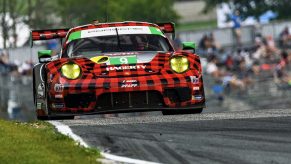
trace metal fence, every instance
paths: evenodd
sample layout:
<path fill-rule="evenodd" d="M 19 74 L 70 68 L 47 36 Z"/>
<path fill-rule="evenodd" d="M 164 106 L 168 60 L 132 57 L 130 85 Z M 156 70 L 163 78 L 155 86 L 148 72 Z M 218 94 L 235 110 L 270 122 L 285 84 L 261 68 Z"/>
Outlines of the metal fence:
<path fill-rule="evenodd" d="M 179 32 L 179 36 L 182 41 L 193 41 L 198 44 L 200 40 L 203 36 L 205 34 L 213 33 L 216 40 L 222 47 L 226 47 L 233 46 L 236 41 L 232 28 L 223 28 L 221 29 L 210 29 L 195 31 L 187 31 Z M 248 26 L 242 27 L 241 31 L 242 33 L 241 37 L 242 36 L 241 40 L 243 45 L 249 45 L 254 43 L 254 38 L 257 31 L 262 32 L 260 33 L 264 36 L 271 36 L 276 40 L 277 40 L 280 34 L 286 26 L 291 28 L 291 21 L 288 21 L 284 22 L 280 22 L 263 25 L 257 26 Z"/>

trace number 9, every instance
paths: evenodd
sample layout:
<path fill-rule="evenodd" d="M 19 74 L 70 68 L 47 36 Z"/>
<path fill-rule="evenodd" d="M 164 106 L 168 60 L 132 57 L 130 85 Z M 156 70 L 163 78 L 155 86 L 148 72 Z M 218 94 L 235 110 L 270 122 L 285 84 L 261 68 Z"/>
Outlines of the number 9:
<path fill-rule="evenodd" d="M 122 64 L 128 64 L 128 62 L 127 58 L 124 57 L 120 58 L 121 65 Z"/>

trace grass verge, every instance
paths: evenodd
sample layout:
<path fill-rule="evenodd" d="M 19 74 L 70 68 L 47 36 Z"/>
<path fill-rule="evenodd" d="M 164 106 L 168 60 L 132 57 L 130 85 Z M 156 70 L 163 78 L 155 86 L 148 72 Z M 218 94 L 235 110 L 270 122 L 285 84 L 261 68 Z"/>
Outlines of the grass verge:
<path fill-rule="evenodd" d="M 79 146 L 78 144 L 68 137 L 57 132 L 56 131 L 53 126 L 46 122 L 23 123 L 0 120 L 0 163 L 27 163 L 32 164 L 37 163 L 47 164 L 68 163 L 72 164 L 76 163 L 99 163 L 95 160 L 101 156 L 98 151 L 94 149 L 90 149 Z"/>

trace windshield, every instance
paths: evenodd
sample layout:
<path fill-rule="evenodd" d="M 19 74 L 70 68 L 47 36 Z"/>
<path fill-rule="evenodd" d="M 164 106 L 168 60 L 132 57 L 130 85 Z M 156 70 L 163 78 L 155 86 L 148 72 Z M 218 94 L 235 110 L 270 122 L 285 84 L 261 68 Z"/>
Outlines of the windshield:
<path fill-rule="evenodd" d="M 95 56 L 99 54 L 119 52 L 145 51 L 173 51 L 173 49 L 166 38 L 160 35 L 144 34 L 128 34 L 126 35 L 118 35 L 102 36 L 78 39 L 71 42 L 68 46 L 67 52 L 67 56 L 72 57 L 81 55 L 90 57 L 91 56 Z"/>

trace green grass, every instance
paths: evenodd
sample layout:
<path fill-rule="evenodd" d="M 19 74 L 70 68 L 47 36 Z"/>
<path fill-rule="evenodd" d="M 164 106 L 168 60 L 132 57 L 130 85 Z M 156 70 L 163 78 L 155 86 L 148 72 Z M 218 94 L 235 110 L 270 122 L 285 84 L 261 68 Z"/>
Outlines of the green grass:
<path fill-rule="evenodd" d="M 215 20 L 209 20 L 207 21 L 200 21 L 188 23 L 180 24 L 177 25 L 177 31 L 181 31 L 194 30 L 192 31 L 206 29 L 216 28 L 217 26 L 217 21 Z"/>
<path fill-rule="evenodd" d="M 0 120 L 0 163 L 2 164 L 11 163 L 15 164 L 19 163 L 23 164 L 27 163 L 28 164 L 56 164 L 61 163 L 78 164 L 97 163 L 96 159 L 101 157 L 97 150 L 85 148 L 78 145 L 73 140 L 68 137 L 57 132 L 56 131 L 53 126 L 46 122 L 23 123 Z"/>

